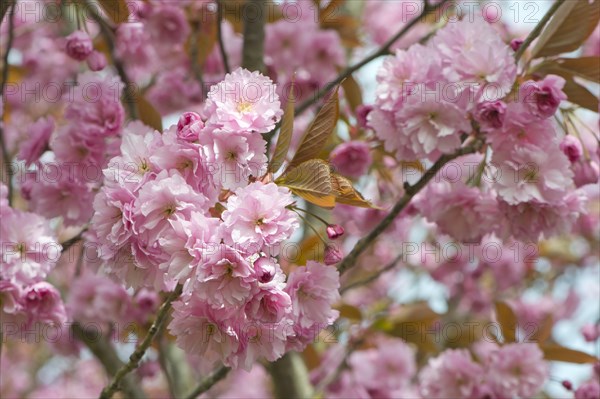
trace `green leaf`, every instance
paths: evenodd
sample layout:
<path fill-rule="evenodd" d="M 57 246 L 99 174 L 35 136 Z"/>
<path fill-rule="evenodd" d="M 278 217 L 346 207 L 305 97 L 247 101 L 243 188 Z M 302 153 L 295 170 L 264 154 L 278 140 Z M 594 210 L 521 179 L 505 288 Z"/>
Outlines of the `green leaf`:
<path fill-rule="evenodd" d="M 580 364 L 594 363 L 599 360 L 595 357 L 584 352 L 579 351 L 567 348 L 554 344 L 550 344 L 541 347 L 544 354 L 544 359 L 552 361 L 557 361 Z"/>
<path fill-rule="evenodd" d="M 294 167 L 308 160 L 316 158 L 327 142 L 336 125 L 339 115 L 339 98 L 338 93 L 339 85 L 334 90 L 333 94 L 326 102 L 310 125 L 301 141 L 297 151 L 288 168 Z"/>
<path fill-rule="evenodd" d="M 344 91 L 344 95 L 350 107 L 352 113 L 355 114 L 357 107 L 363 104 L 362 95 L 360 87 L 356 81 L 352 76 L 348 76 L 342 83 L 342 86 Z"/>
<path fill-rule="evenodd" d="M 540 36 L 535 46 L 532 51 L 531 57 L 535 58 L 551 56 L 578 49 L 591 34 L 600 20 L 600 6 L 598 0 L 591 1 L 585 0 L 567 0 L 560 7 L 548 24 Z"/>
<path fill-rule="evenodd" d="M 110 19 L 116 23 L 120 23 L 127 22 L 130 12 L 125 0 L 99 0 L 100 6 L 104 11 L 110 18 Z"/>
<path fill-rule="evenodd" d="M 282 121 L 277 143 L 274 153 L 268 168 L 268 171 L 275 174 L 281 167 L 288 152 L 292 137 L 294 117 L 295 110 L 294 109 L 294 84 L 292 80 L 292 83 L 288 97 L 286 106 Z"/>
<path fill-rule="evenodd" d="M 333 191 L 330 167 L 324 160 L 313 159 L 304 162 L 291 170 L 276 180 L 276 184 L 287 187 L 295 194 L 314 204 L 324 208 L 333 208 L 335 205 L 335 196 Z"/>
<path fill-rule="evenodd" d="M 505 343 L 512 343 L 516 341 L 516 332 L 517 320 L 515 314 L 510 306 L 503 302 L 497 302 L 495 306 L 496 312 L 496 316 L 498 323 L 500 323 L 501 330 L 504 338 Z"/>
<path fill-rule="evenodd" d="M 366 208 L 377 208 L 363 197 L 353 186 L 351 181 L 341 175 L 332 174 L 331 178 L 333 190 L 337 203 Z"/>

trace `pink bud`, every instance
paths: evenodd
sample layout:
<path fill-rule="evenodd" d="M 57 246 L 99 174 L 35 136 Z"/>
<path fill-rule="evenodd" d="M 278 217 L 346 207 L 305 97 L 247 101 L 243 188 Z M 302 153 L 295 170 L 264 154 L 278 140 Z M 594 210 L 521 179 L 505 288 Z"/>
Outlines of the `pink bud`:
<path fill-rule="evenodd" d="M 184 141 L 193 142 L 197 140 L 200 132 L 203 127 L 204 127 L 204 123 L 201 119 L 200 115 L 194 112 L 185 112 L 180 118 L 177 125 L 177 134 L 178 138 Z"/>
<path fill-rule="evenodd" d="M 574 174 L 574 182 L 577 188 L 589 184 L 594 184 L 599 181 L 600 173 L 600 168 L 597 162 L 593 161 L 583 161 L 574 163 L 572 167 Z"/>
<path fill-rule="evenodd" d="M 91 39 L 87 33 L 78 30 L 67 36 L 66 53 L 72 58 L 79 61 L 84 61 L 92 53 L 93 49 L 93 44 Z"/>
<path fill-rule="evenodd" d="M 337 247 L 333 245 L 330 245 L 326 247 L 324 257 L 324 263 L 327 265 L 332 265 L 336 264 L 342 260 L 343 256 L 341 252 Z"/>
<path fill-rule="evenodd" d="M 272 281 L 277 271 L 277 266 L 275 262 L 271 258 L 267 257 L 259 257 L 254 263 L 254 268 L 257 274 L 259 282 L 264 284 L 268 283 Z"/>
<path fill-rule="evenodd" d="M 512 39 L 510 43 L 510 47 L 516 52 L 524 42 L 522 39 Z"/>
<path fill-rule="evenodd" d="M 571 163 L 573 163 L 579 160 L 583 153 L 582 145 L 580 140 L 571 135 L 566 135 L 563 139 L 560 144 L 560 148 L 563 152 L 569 159 Z"/>
<path fill-rule="evenodd" d="M 356 115 L 357 123 L 360 128 L 365 129 L 370 128 L 370 126 L 368 126 L 367 117 L 369 113 L 373 110 L 373 106 L 369 105 L 359 105 L 356 109 Z"/>
<path fill-rule="evenodd" d="M 333 240 L 338 238 L 342 236 L 345 232 L 342 226 L 334 224 L 332 225 L 328 225 L 326 229 L 327 234 L 329 239 Z"/>
<path fill-rule="evenodd" d="M 595 342 L 600 336 L 600 325 L 597 326 L 593 324 L 587 324 L 582 327 L 581 332 L 584 338 L 587 342 Z"/>
<path fill-rule="evenodd" d="M 93 51 L 89 56 L 87 59 L 87 64 L 91 71 L 98 71 L 102 70 L 106 67 L 107 63 L 107 62 L 106 58 L 104 54 L 98 51 Z"/>
<path fill-rule="evenodd" d="M 573 387 L 571 382 L 567 380 L 563 380 L 562 383 L 563 387 L 568 390 L 571 391 Z"/>

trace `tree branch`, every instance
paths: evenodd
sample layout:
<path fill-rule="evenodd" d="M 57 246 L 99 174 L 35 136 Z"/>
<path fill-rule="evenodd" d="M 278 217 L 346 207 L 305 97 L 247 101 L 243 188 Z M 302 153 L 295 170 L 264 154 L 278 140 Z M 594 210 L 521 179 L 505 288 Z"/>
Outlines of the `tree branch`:
<path fill-rule="evenodd" d="M 110 25 L 102 16 L 98 14 L 97 10 L 86 1 L 82 1 L 82 3 L 93 20 L 99 25 L 101 34 L 105 40 L 115 68 L 118 74 L 125 86 L 124 94 L 124 102 L 132 119 L 138 119 L 138 113 L 136 107 L 135 99 L 132 95 L 132 89 L 136 88 L 134 87 L 129 79 L 123 63 L 115 54 L 115 36 L 113 28 Z"/>
<path fill-rule="evenodd" d="M 412 199 L 435 175 L 445 164 L 458 157 L 467 154 L 475 152 L 481 147 L 482 142 L 477 139 L 469 145 L 461 148 L 453 154 L 442 155 L 428 171 L 413 185 L 405 184 L 405 193 L 394 206 L 388 215 L 366 236 L 359 240 L 351 251 L 341 262 L 338 267 L 339 273 L 341 275 L 355 265 L 358 258 L 392 223 L 397 215 L 409 204 Z"/>
<path fill-rule="evenodd" d="M 275 397 L 283 399 L 300 399 L 313 397 L 313 388 L 310 382 L 308 372 L 305 364 L 302 358 L 298 352 L 293 351 L 287 353 L 282 357 L 269 365 L 268 369 L 272 377 L 274 383 Z"/>
<path fill-rule="evenodd" d="M 223 65 L 226 74 L 230 73 L 230 68 L 227 54 L 225 49 L 222 32 L 223 10 L 223 0 L 217 0 L 217 31 L 218 43 Z"/>
<path fill-rule="evenodd" d="M 172 302 L 176 300 L 181 294 L 182 290 L 182 286 L 178 285 L 175 290 L 171 293 L 169 295 L 158 311 L 157 316 L 146 335 L 141 343 L 131 355 L 127 364 L 123 365 L 116 373 L 112 382 L 101 391 L 100 399 L 110 399 L 115 392 L 120 389 L 119 387 L 121 382 L 125 376 L 138 367 L 141 360 L 157 334 L 160 330 L 168 315 Z"/>
<path fill-rule="evenodd" d="M 550 19 L 556 12 L 564 2 L 566 0 L 556 0 L 552 6 L 544 16 L 527 37 L 516 52 L 514 56 L 515 58 L 515 62 L 518 62 L 531 43 L 540 35 L 543 29 L 549 21 Z"/>
<path fill-rule="evenodd" d="M 384 55 L 388 54 L 392 45 L 407 33 L 427 14 L 440 8 L 450 0 L 442 0 L 435 5 L 431 5 L 427 2 L 425 2 L 422 12 L 416 17 L 410 21 L 398 32 L 385 43 L 374 53 L 346 69 L 313 96 L 305 101 L 295 110 L 295 114 L 299 115 L 305 111 L 328 92 L 343 81 L 346 78 L 372 61 Z"/>
<path fill-rule="evenodd" d="M 109 376 L 113 376 L 123 364 L 119 358 L 113 346 L 103 337 L 98 337 L 91 340 L 86 330 L 77 323 L 74 323 L 71 328 L 74 336 L 80 341 L 86 345 L 103 366 Z M 128 376 L 123 379 L 123 391 L 129 398 L 146 398 L 144 391 L 137 385 L 132 377 Z"/>
<path fill-rule="evenodd" d="M 198 396 L 207 391 L 212 387 L 218 382 L 224 378 L 225 378 L 231 369 L 225 366 L 221 366 L 215 370 L 199 383 L 199 385 L 184 399 L 194 399 Z"/>
<path fill-rule="evenodd" d="M 6 46 L 6 50 L 4 54 L 3 61 L 2 79 L 0 83 L 0 98 L 4 100 L 4 92 L 6 84 L 8 80 L 9 68 L 8 58 L 11 51 L 14 39 L 14 24 L 16 0 L 6 2 L 6 9 L 9 13 L 8 18 L 9 27 L 8 28 L 8 37 Z M 6 109 L 6 102 L 7 101 L 2 101 L 2 121 L 0 121 L 0 145 L 2 152 L 2 165 L 8 165 L 7 175 L 8 199 L 9 206 L 12 206 L 13 196 L 13 187 L 11 179 L 12 173 L 12 166 L 10 166 L 10 157 L 4 135 L 4 117 Z M 1 168 L 2 174 L 4 174 L 4 168 Z M 3 13 L 7 11 L 4 10 L 5 5 L 3 5 Z M 9 6 L 11 10 L 7 10 Z"/>
<path fill-rule="evenodd" d="M 393 269 L 402 258 L 403 254 L 401 253 L 393 260 L 380 270 L 369 276 L 361 280 L 348 284 L 347 286 L 340 289 L 340 295 L 341 295 L 348 291 L 358 287 L 366 285 L 378 279 L 381 275 L 390 270 Z"/>
<path fill-rule="evenodd" d="M 244 22 L 244 35 L 243 50 L 242 67 L 252 71 L 264 72 L 265 68 L 264 61 L 264 38 L 265 34 L 264 29 L 266 14 L 265 0 L 249 0 L 244 5 L 242 11 Z"/>

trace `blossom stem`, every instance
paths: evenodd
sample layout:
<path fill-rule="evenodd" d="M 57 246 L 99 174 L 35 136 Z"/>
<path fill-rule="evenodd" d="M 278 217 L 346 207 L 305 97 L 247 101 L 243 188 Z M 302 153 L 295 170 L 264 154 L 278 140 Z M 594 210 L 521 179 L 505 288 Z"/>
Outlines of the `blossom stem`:
<path fill-rule="evenodd" d="M 524 41 L 516 52 L 514 56 L 517 63 L 520 59 L 529 46 L 541 33 L 543 29 L 549 21 L 550 19 L 556 12 L 564 2 L 566 0 L 556 0 L 552 6 L 540 21 L 534 28 Z"/>
<path fill-rule="evenodd" d="M 341 295 L 348 291 L 368 284 L 374 281 L 386 272 L 394 268 L 401 259 L 402 259 L 403 255 L 401 252 L 397 257 L 380 270 L 370 276 L 358 281 L 352 283 L 340 289 L 340 295 Z"/>
<path fill-rule="evenodd" d="M 305 225 L 309 227 L 316 235 L 322 242 L 326 244 L 327 242 L 321 235 L 315 227 L 310 223 L 308 219 L 296 212 L 297 215 L 304 221 Z"/>
<path fill-rule="evenodd" d="M 320 221 L 327 226 L 331 224 L 319 216 L 314 213 L 313 213 L 308 210 L 304 209 L 294 206 L 292 206 L 291 209 L 295 211 L 301 211 L 315 218 Z"/>
<path fill-rule="evenodd" d="M 425 187 L 428 183 L 443 166 L 457 157 L 477 151 L 481 147 L 482 142 L 476 139 L 474 142 L 461 148 L 452 154 L 442 155 L 428 171 L 413 185 L 405 185 L 405 193 L 398 201 L 387 216 L 366 236 L 358 241 L 354 247 L 346 257 L 339 264 L 338 269 L 341 275 L 355 265 L 358 258 L 370 245 L 376 239 L 391 225 L 397 215 L 409 204 L 412 199 L 421 189 Z"/>
<path fill-rule="evenodd" d="M 250 0 L 244 4 L 243 17 L 244 15 L 244 35 L 243 50 L 242 67 L 252 71 L 264 72 L 265 68 L 264 59 L 264 43 L 265 33 L 264 28 L 266 16 L 265 4 L 266 0 Z"/>
<path fill-rule="evenodd" d="M 217 0 L 217 31 L 218 43 L 222 60 L 223 65 L 226 73 L 230 73 L 230 68 L 227 54 L 225 49 L 222 31 L 223 11 L 223 0 Z"/>
<path fill-rule="evenodd" d="M 139 364 L 145 353 L 160 330 L 168 315 L 172 302 L 176 300 L 181 294 L 183 289 L 182 285 L 178 285 L 174 291 L 170 293 L 159 309 L 156 318 L 152 324 L 146 335 L 141 343 L 131 355 L 128 362 L 124 365 L 116 372 L 112 382 L 103 389 L 100 395 L 100 399 L 110 399 L 119 388 L 121 381 L 132 371 L 139 366 Z"/>
<path fill-rule="evenodd" d="M 71 327 L 74 337 L 86 345 L 103 366 L 109 375 L 113 376 L 123 364 L 119 358 L 114 348 L 106 339 L 94 337 L 94 334 L 88 333 L 79 323 L 74 323 Z M 123 391 L 128 397 L 142 399 L 147 397 L 144 392 L 129 375 L 123 381 Z"/>
<path fill-rule="evenodd" d="M 342 82 L 346 78 L 372 61 L 384 55 L 389 54 L 390 49 L 394 43 L 406 34 L 427 14 L 440 8 L 450 0 L 443 0 L 438 3 L 433 5 L 426 2 L 421 13 L 409 22 L 398 32 L 386 42 L 374 53 L 355 64 L 347 68 L 334 79 L 312 96 L 301 104 L 295 111 L 295 115 L 300 115 L 313 105 L 317 101 L 332 89 Z"/>
<path fill-rule="evenodd" d="M 227 376 L 227 375 L 231 369 L 225 366 L 221 366 L 215 370 L 204 379 L 200 383 L 185 399 L 194 399 L 198 396 L 207 391 L 218 382 Z"/>
<path fill-rule="evenodd" d="M 10 9 L 8 19 L 9 26 L 8 29 L 8 36 L 5 54 L 4 52 L 3 62 L 2 79 L 0 83 L 0 97 L 4 99 L 4 91 L 8 80 L 9 68 L 9 64 L 8 60 L 11 50 L 14 38 L 14 25 L 16 0 L 12 1 L 12 3 L 9 1 L 7 5 Z M 10 159 L 4 133 L 4 123 L 0 123 L 0 146 L 2 150 L 2 164 L 7 166 L 7 171 L 8 203 L 11 207 L 13 199 L 13 187 L 11 179 L 12 173 Z M 4 119 L 6 108 L 6 101 L 2 101 L 2 119 Z M 5 171 L 1 167 L 2 177 L 3 179 Z"/>

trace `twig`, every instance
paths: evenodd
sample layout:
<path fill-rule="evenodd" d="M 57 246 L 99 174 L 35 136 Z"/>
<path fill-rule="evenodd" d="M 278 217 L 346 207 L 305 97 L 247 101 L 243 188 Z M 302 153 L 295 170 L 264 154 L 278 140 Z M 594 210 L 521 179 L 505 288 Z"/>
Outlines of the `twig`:
<path fill-rule="evenodd" d="M 198 396 L 212 388 L 216 383 L 225 378 L 231 369 L 225 366 L 220 366 L 199 383 L 199 385 L 189 394 L 184 398 L 189 399 L 194 399 Z"/>
<path fill-rule="evenodd" d="M 556 12 L 564 2 L 566 0 L 556 0 L 552 6 L 532 31 L 527 37 L 516 52 L 514 56 L 517 63 L 529 46 L 540 34 L 550 19 Z"/>
<path fill-rule="evenodd" d="M 8 36 L 6 48 L 3 59 L 2 79 L 0 83 L 0 98 L 4 99 L 4 92 L 6 84 L 8 80 L 9 68 L 9 64 L 8 60 L 14 40 L 14 24 L 16 0 L 9 5 L 10 9 L 8 19 L 9 26 L 8 29 Z M 4 165 L 8 165 L 9 170 L 7 171 L 8 179 L 7 183 L 8 191 L 8 202 L 9 206 L 12 206 L 13 196 L 13 187 L 11 179 L 12 173 L 12 167 L 10 163 L 10 158 L 4 135 L 4 125 L 3 121 L 0 121 L 0 146 L 2 149 L 2 162 Z M 4 119 L 6 108 L 6 102 L 2 101 L 2 119 Z"/>
<path fill-rule="evenodd" d="M 428 13 L 437 10 L 450 0 L 443 0 L 433 6 L 426 2 L 421 13 L 416 17 L 410 21 L 398 32 L 385 43 L 374 53 L 346 69 L 332 81 L 329 83 L 310 98 L 305 101 L 295 110 L 295 114 L 299 115 L 305 111 L 328 92 L 343 81 L 346 78 L 372 61 L 380 57 L 389 53 L 391 46 L 408 32 Z"/>
<path fill-rule="evenodd" d="M 83 234 L 87 231 L 87 227 L 75 236 L 68 240 L 67 240 L 61 244 L 62 246 L 62 253 L 66 252 L 67 250 L 83 238 Z"/>
<path fill-rule="evenodd" d="M 200 37 L 202 34 L 200 27 L 200 22 L 195 22 L 192 24 L 193 30 L 191 37 L 192 38 L 190 55 L 191 59 L 191 69 L 196 79 L 201 86 L 202 95 L 204 98 L 205 87 L 205 83 L 203 77 L 202 70 L 202 66 L 198 63 L 199 43 Z"/>
<path fill-rule="evenodd" d="M 136 108 L 135 99 L 132 94 L 132 90 L 135 88 L 129 79 L 123 63 L 115 54 L 115 35 L 113 29 L 105 19 L 100 15 L 98 13 L 95 7 L 91 7 L 87 1 L 82 1 L 82 3 L 89 14 L 95 22 L 99 25 L 101 34 L 105 40 L 115 68 L 125 87 L 123 94 L 125 103 L 131 118 L 134 119 L 138 119 L 138 113 Z"/>
<path fill-rule="evenodd" d="M 264 59 L 264 39 L 265 35 L 264 28 L 266 17 L 266 9 L 265 4 L 266 0 L 250 0 L 245 3 L 243 11 L 244 21 L 244 35 L 243 50 L 242 67 L 252 71 L 257 71 L 262 72 L 265 70 Z M 253 7 L 256 11 L 256 15 L 248 15 Z"/>
<path fill-rule="evenodd" d="M 178 398 L 181 396 L 179 391 L 181 386 L 175 365 L 170 360 L 169 348 L 165 346 L 169 344 L 163 338 L 165 327 L 163 323 L 158 339 L 158 360 L 161 368 L 165 376 L 170 394 L 174 398 Z"/>
<path fill-rule="evenodd" d="M 71 327 L 74 336 L 80 341 L 85 344 L 104 367 L 109 376 L 113 376 L 123 364 L 119 358 L 113 346 L 103 337 L 94 337 L 92 340 L 85 329 L 76 322 Z M 127 376 L 123 381 L 123 391 L 129 398 L 146 398 L 144 391 L 137 385 L 131 376 Z"/>
<path fill-rule="evenodd" d="M 147 334 L 141 343 L 131 355 L 127 364 L 123 365 L 116 373 L 112 382 L 101 391 L 100 399 L 110 399 L 115 392 L 119 390 L 119 386 L 124 377 L 136 368 L 137 368 L 142 358 L 165 321 L 168 315 L 172 302 L 176 300 L 181 294 L 182 290 L 182 285 L 178 285 L 172 293 L 171 292 L 159 309 L 156 317 Z"/>
<path fill-rule="evenodd" d="M 223 10 L 223 0 L 217 0 L 217 32 L 218 42 L 222 60 L 223 65 L 226 73 L 230 73 L 230 68 L 227 54 L 225 49 L 223 37 L 222 32 Z"/>
<path fill-rule="evenodd" d="M 358 287 L 366 285 L 378 279 L 381 275 L 390 270 L 393 269 L 402 258 L 403 254 L 401 253 L 393 260 L 389 263 L 383 268 L 370 276 L 366 278 L 352 283 L 340 289 L 340 295 L 341 295 L 348 291 Z"/>
<path fill-rule="evenodd" d="M 413 185 L 405 185 L 405 193 L 394 206 L 388 215 L 366 236 L 358 241 L 351 251 L 340 263 L 338 267 L 340 275 L 347 271 L 350 268 L 354 266 L 358 258 L 370 245 L 380 235 L 391 225 L 397 215 L 409 204 L 412 199 L 434 176 L 443 166 L 452 160 L 462 155 L 472 153 L 478 150 L 483 143 L 476 139 L 472 144 L 462 147 L 455 153 L 441 156 L 435 164 Z"/>

